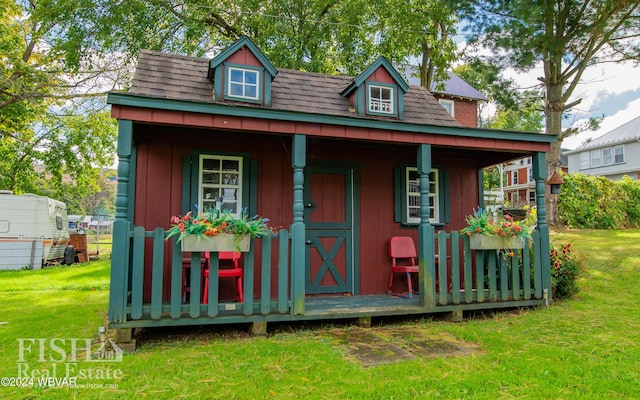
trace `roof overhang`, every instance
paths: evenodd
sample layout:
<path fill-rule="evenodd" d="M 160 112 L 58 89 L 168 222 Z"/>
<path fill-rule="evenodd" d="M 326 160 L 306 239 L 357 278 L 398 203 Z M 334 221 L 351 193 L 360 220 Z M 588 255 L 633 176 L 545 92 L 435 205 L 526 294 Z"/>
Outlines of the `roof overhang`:
<path fill-rule="evenodd" d="M 242 105 L 230 105 L 218 103 L 205 103 L 185 101 L 170 99 L 143 97 L 125 93 L 109 93 L 107 103 L 112 105 L 150 109 L 214 115 L 269 120 L 309 124 L 322 124 L 355 128 L 361 128 L 399 132 L 463 137 L 468 138 L 499 140 L 545 144 L 555 143 L 557 139 L 555 135 L 534 133 L 454 126 L 444 126 L 409 123 L 391 120 L 338 116 L 253 107 Z"/>

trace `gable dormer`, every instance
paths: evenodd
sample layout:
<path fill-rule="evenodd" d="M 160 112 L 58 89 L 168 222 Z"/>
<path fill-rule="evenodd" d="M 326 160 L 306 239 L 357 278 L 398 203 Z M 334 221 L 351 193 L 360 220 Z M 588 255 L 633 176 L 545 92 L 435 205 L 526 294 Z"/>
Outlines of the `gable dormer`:
<path fill-rule="evenodd" d="M 409 86 L 404 79 L 386 58 L 382 57 L 369 66 L 366 70 L 356 77 L 342 93 L 343 96 L 348 97 L 350 101 L 354 106 L 358 115 L 361 116 L 371 115 L 376 116 L 384 116 L 402 119 L 404 118 L 404 95 L 408 90 Z"/>
<path fill-rule="evenodd" d="M 231 101 L 255 103 L 270 107 L 271 101 L 271 84 L 277 73 L 276 69 L 259 49 L 247 36 L 244 36 L 209 61 L 208 79 L 212 80 L 214 87 L 214 99 L 218 101 Z"/>

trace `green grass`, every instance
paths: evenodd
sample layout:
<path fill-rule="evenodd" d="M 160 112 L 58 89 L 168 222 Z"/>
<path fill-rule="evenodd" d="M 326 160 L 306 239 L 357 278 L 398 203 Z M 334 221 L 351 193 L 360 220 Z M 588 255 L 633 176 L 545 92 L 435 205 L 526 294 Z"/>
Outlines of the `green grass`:
<path fill-rule="evenodd" d="M 480 315 L 460 323 L 426 320 L 388 320 L 387 324 L 410 326 L 422 335 L 447 335 L 479 346 L 479 351 L 470 356 L 414 359 L 365 369 L 346 356 L 346 349 L 328 334 L 332 329 L 344 330 L 353 329 L 348 322 L 326 325 L 280 327 L 265 337 L 249 337 L 241 327 L 197 327 L 146 331 L 144 342 L 136 353 L 125 356 L 123 362 L 110 364 L 123 372 L 122 378 L 90 382 L 116 384 L 118 388 L 88 389 L 54 388 L 45 389 L 0 388 L 0 398 L 27 398 L 40 395 L 44 398 L 126 398 L 315 399 L 423 399 L 430 398 L 509 399 L 513 398 L 598 399 L 640 398 L 640 230 L 622 231 L 564 231 L 554 234 L 553 243 L 571 242 L 587 264 L 588 272 L 581 282 L 582 291 L 578 298 L 553 305 L 549 308 L 516 310 L 502 313 Z M 108 260 L 71 267 L 61 267 L 39 271 L 0 272 L 0 321 L 9 322 L 0 326 L 0 376 L 16 376 L 18 352 L 17 338 L 89 338 L 104 321 L 108 299 Z M 46 368 L 52 364 L 29 362 L 32 368 Z"/>

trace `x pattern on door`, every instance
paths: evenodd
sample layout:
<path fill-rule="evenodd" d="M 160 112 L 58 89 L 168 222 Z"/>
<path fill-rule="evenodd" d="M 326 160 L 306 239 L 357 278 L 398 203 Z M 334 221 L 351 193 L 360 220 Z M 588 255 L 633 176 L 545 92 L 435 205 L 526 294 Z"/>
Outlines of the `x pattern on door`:
<path fill-rule="evenodd" d="M 307 267 L 306 292 L 310 294 L 333 293 L 354 293 L 353 277 L 354 273 L 353 256 L 353 177 L 351 168 L 331 168 L 311 167 L 306 170 L 305 211 L 305 220 L 307 231 Z"/>

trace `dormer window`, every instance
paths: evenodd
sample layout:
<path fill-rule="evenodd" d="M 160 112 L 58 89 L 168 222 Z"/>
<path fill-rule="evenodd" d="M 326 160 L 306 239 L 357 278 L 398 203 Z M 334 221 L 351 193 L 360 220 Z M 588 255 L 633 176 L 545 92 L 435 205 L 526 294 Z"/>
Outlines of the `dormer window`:
<path fill-rule="evenodd" d="M 369 85 L 369 112 L 376 112 L 388 114 L 394 114 L 394 109 L 392 100 L 393 98 L 393 90 L 389 87 L 385 87 L 374 85 Z"/>
<path fill-rule="evenodd" d="M 350 82 L 348 86 L 343 90 L 341 94 L 349 99 L 354 106 L 357 116 L 382 116 L 396 118 L 402 120 L 404 117 L 404 96 L 410 88 L 406 82 L 395 69 L 387 59 L 381 57 Z"/>
<path fill-rule="evenodd" d="M 243 68 L 228 66 L 228 82 L 226 94 L 226 97 L 230 99 L 249 100 L 260 101 L 260 71 L 256 69 Z"/>
<path fill-rule="evenodd" d="M 244 102 L 267 106 L 271 106 L 271 84 L 278 72 L 275 68 L 251 40 L 244 36 L 221 52 L 209 62 L 208 78 L 213 84 L 213 94 L 215 101 L 225 101 Z"/>
<path fill-rule="evenodd" d="M 392 115 L 396 114 L 395 96 L 394 85 L 389 85 L 377 83 L 367 83 L 367 114 Z"/>

